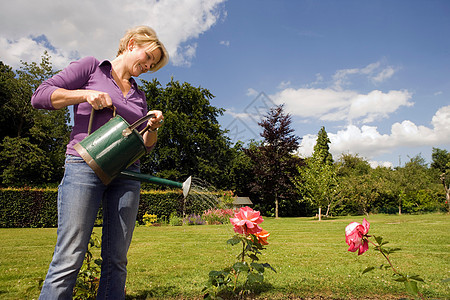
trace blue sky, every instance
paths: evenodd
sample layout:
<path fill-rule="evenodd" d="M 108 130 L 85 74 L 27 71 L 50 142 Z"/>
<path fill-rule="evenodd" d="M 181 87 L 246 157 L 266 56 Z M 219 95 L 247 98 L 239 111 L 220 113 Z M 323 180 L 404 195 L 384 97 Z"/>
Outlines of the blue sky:
<path fill-rule="evenodd" d="M 210 90 L 215 96 L 211 104 L 227 110 L 219 120 L 224 129 L 229 129 L 231 141 L 258 139 L 261 128 L 256 124 L 270 106 L 284 103 L 286 112 L 291 114 L 296 135 L 303 138 L 298 155 L 310 156 L 319 128 L 325 126 L 331 141 L 331 150 L 335 159 L 342 153 L 358 154 L 376 165 L 398 166 L 419 153 L 430 163 L 432 147 L 450 150 L 450 1 L 400 1 L 307 1 L 221 0 L 95 1 L 82 0 L 76 5 L 64 0 L 58 6 L 47 0 L 38 0 L 30 4 L 23 0 L 18 0 L 0 14 L 0 60 L 16 68 L 21 60 L 37 62 L 44 49 L 49 49 L 55 66 L 62 68 L 70 61 L 86 55 L 93 55 L 100 59 L 113 58 L 120 38 L 126 28 L 143 23 L 155 28 L 171 54 L 171 64 L 152 75 L 144 75 L 144 79 L 155 77 L 164 85 L 171 78 Z"/>

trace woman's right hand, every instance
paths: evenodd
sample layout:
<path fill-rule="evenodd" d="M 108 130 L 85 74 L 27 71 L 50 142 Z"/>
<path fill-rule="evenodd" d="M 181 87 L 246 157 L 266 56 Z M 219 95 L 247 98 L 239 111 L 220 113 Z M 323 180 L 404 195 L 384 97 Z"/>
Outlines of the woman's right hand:
<path fill-rule="evenodd" d="M 92 90 L 85 90 L 86 92 L 85 98 L 88 103 L 96 110 L 100 110 L 106 107 L 111 107 L 112 105 L 112 101 L 108 93 Z"/>

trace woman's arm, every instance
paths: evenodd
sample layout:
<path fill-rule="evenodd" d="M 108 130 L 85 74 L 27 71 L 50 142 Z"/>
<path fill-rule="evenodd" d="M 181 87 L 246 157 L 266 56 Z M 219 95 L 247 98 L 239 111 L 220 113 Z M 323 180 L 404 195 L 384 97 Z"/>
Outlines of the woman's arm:
<path fill-rule="evenodd" d="M 84 102 L 88 102 L 96 110 L 105 108 L 106 107 L 112 106 L 112 101 L 108 93 L 98 91 L 90 90 L 69 90 L 61 88 L 57 88 L 51 95 L 51 103 L 54 109 L 60 109 L 71 105 L 78 104 Z"/>
<path fill-rule="evenodd" d="M 31 98 L 31 102 L 34 108 L 52 110 L 83 102 L 95 103 L 97 96 L 92 97 L 92 93 L 82 91 L 78 91 L 89 81 L 91 75 L 95 70 L 98 67 L 99 61 L 93 57 L 87 57 L 71 63 L 63 70 L 49 79 L 43 82 L 36 90 Z"/>

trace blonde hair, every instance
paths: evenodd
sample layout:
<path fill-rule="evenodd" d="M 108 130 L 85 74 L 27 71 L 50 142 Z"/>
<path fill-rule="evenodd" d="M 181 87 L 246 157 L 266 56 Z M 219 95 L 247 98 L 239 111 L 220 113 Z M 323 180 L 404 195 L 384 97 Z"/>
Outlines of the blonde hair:
<path fill-rule="evenodd" d="M 157 64 L 150 68 L 150 72 L 155 72 L 160 69 L 167 64 L 169 60 L 169 56 L 167 51 L 163 44 L 159 40 L 157 36 L 155 31 L 151 28 L 147 26 L 142 25 L 129 29 L 120 41 L 119 45 L 119 49 L 117 55 L 118 56 L 124 53 L 128 46 L 130 40 L 133 40 L 136 45 L 141 46 L 149 43 L 149 51 L 153 51 L 158 48 L 161 50 L 161 58 Z"/>

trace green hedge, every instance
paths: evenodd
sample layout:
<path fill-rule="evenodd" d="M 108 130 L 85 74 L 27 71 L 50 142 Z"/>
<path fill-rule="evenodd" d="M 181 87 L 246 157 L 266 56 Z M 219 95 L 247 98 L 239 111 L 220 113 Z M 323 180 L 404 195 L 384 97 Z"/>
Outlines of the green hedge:
<path fill-rule="evenodd" d="M 4 228 L 19 227 L 57 227 L 57 189 L 43 189 L 23 188 L 19 189 L 11 188 L 0 189 L 0 227 Z M 142 216 L 147 212 L 151 214 L 155 214 L 160 218 L 164 218 L 168 219 L 171 213 L 176 212 L 179 216 L 184 212 L 188 214 L 195 213 L 199 214 L 208 208 L 200 203 L 194 205 L 190 204 L 185 207 L 181 191 L 173 190 L 166 191 L 141 191 L 141 197 L 137 220 L 142 223 Z M 98 224 L 101 224 L 101 220 L 99 220 Z"/>

